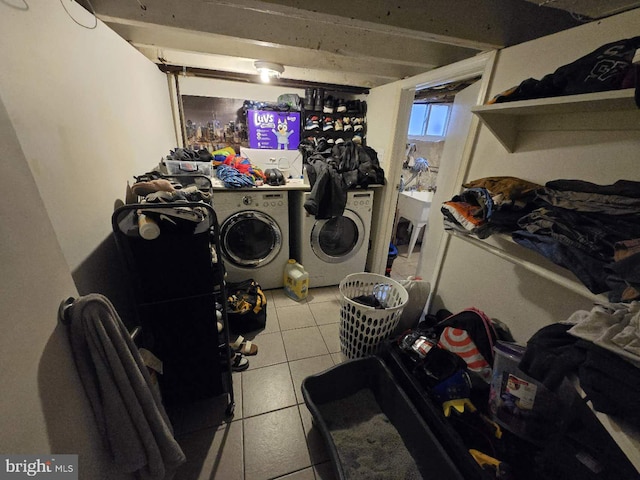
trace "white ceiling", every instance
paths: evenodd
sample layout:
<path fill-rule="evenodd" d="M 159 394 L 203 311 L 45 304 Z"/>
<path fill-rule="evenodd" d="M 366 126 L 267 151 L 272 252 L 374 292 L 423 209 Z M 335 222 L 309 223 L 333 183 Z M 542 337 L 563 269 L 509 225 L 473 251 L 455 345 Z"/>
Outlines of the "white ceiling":
<path fill-rule="evenodd" d="M 265 60 L 285 65 L 283 77 L 305 81 L 372 87 L 417 74 L 473 56 L 485 50 L 509 46 L 572 27 L 589 20 L 583 16 L 597 18 L 640 5 L 640 1 L 618 0 L 315 0 L 91 0 L 91 4 L 86 7 L 94 7 L 97 16 L 154 62 L 167 64 L 255 75 L 254 60 Z"/>

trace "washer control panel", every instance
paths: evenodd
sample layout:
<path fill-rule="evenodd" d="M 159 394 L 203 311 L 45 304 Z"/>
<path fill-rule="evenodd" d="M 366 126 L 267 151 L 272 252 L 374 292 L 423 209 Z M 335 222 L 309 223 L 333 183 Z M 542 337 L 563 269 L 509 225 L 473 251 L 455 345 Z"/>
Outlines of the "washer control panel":
<path fill-rule="evenodd" d="M 349 191 L 347 199 L 347 207 L 355 211 L 364 211 L 371 210 L 373 205 L 373 192 L 369 191 Z"/>
<path fill-rule="evenodd" d="M 287 208 L 288 204 L 287 198 L 287 192 L 214 192 L 214 208 L 233 209 L 241 209 L 254 208 L 262 210 L 267 210 L 275 208 Z"/>

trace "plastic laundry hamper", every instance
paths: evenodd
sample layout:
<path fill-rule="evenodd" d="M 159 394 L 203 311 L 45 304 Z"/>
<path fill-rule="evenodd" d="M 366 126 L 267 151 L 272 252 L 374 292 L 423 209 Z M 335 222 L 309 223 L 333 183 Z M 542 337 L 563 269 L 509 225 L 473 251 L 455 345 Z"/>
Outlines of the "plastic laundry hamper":
<path fill-rule="evenodd" d="M 373 273 L 355 273 L 347 276 L 341 281 L 339 288 L 341 295 L 341 305 L 339 333 L 342 353 L 350 359 L 360 358 L 377 353 L 381 343 L 389 337 L 397 325 L 404 307 L 408 300 L 408 293 L 402 285 L 393 279 Z M 379 309 L 356 302 L 352 299 L 363 295 L 373 295 L 385 308 Z"/>

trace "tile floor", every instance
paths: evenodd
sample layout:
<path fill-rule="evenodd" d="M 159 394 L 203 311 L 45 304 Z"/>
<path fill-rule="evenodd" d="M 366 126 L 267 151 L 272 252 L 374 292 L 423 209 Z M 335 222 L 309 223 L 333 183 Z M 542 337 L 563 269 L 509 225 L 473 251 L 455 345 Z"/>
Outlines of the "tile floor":
<path fill-rule="evenodd" d="M 410 258 L 407 258 L 408 244 L 407 244 L 397 246 L 398 252 L 398 256 L 394 261 L 392 266 L 391 277 L 396 280 L 404 280 L 409 276 L 415 276 L 417 269 L 420 253 L 420 249 L 421 245 L 419 243 L 415 246 Z"/>
<path fill-rule="evenodd" d="M 266 328 L 255 336 L 254 341 L 259 347 L 258 356 L 249 357 L 251 366 L 246 371 L 233 374 L 236 407 L 233 419 L 225 418 L 226 395 L 173 410 L 170 413 L 176 436 L 188 459 L 175 476 L 176 480 L 214 479 L 229 480 L 329 480 L 334 478 L 331 464 L 319 432 L 312 425 L 312 417 L 305 405 L 300 389 L 302 380 L 308 376 L 325 370 L 344 360 L 339 343 L 339 328 L 340 294 L 336 286 L 311 289 L 305 302 L 299 303 L 288 298 L 282 290 L 270 290 L 266 292 L 268 303 Z M 392 270 L 392 278 L 403 279 L 414 274 L 419 255 L 415 250 L 409 263 L 406 258 L 406 246 L 401 246 Z"/>

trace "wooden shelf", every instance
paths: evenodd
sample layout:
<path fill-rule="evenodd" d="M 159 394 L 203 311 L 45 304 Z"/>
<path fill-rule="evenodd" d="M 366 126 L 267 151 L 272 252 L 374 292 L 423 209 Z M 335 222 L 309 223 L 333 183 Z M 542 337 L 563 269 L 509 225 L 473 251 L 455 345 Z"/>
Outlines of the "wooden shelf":
<path fill-rule="evenodd" d="M 636 106 L 634 98 L 634 88 L 596 93 L 509 102 L 490 105 L 476 106 L 472 110 L 510 153 L 517 149 L 519 131 L 565 131 L 594 130 L 598 131 L 613 130 L 640 130 L 640 109 Z"/>
<path fill-rule="evenodd" d="M 640 472 L 640 432 L 638 428 L 625 422 L 625 421 L 594 410 L 591 405 L 587 403 L 594 413 L 597 418 L 635 468 Z M 583 400 L 586 396 L 584 391 L 581 387 L 579 381 L 575 376 L 570 379 L 580 396 Z"/>

